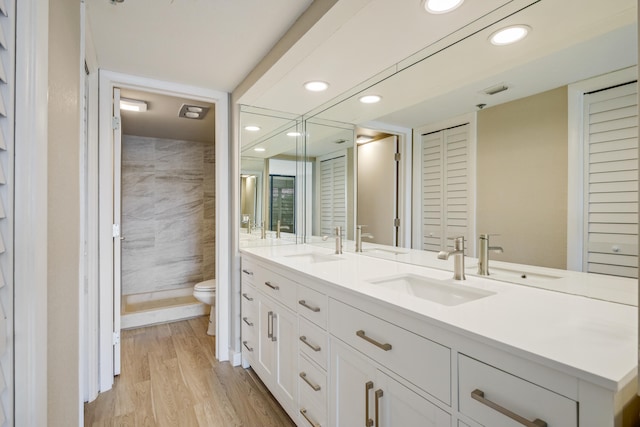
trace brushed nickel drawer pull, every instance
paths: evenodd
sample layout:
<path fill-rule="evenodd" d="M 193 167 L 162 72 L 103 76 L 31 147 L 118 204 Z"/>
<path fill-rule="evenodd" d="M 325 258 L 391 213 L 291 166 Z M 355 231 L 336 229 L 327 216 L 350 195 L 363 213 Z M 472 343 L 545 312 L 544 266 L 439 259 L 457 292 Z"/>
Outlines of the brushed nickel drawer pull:
<path fill-rule="evenodd" d="M 253 301 L 254 299 L 247 294 L 248 293 L 243 293 L 242 296 L 249 301 Z"/>
<path fill-rule="evenodd" d="M 253 352 L 253 348 L 248 346 L 248 341 L 243 341 L 243 344 L 246 349 L 251 352 Z"/>
<path fill-rule="evenodd" d="M 476 388 L 471 394 L 472 398 L 498 412 L 527 427 L 547 427 L 547 423 L 545 421 L 538 419 L 531 421 L 503 407 L 496 403 L 489 400 L 484 397 L 484 392 Z"/>
<path fill-rule="evenodd" d="M 367 337 L 364 330 L 358 330 L 356 333 L 357 336 L 376 346 L 385 351 L 388 351 L 392 349 L 392 345 L 388 343 L 381 343 L 369 337 Z"/>
<path fill-rule="evenodd" d="M 279 290 L 279 286 L 275 285 L 272 285 L 271 282 L 267 281 L 263 283 L 265 283 L 265 285 L 274 290 Z"/>
<path fill-rule="evenodd" d="M 315 307 L 308 304 L 307 304 L 305 300 L 299 300 L 298 303 L 304 307 L 312 311 L 313 312 L 320 312 L 320 308 L 319 307 Z"/>
<path fill-rule="evenodd" d="M 308 341 L 306 336 L 300 336 L 300 340 L 314 351 L 317 352 L 321 351 L 321 347 L 313 344 Z"/>
<path fill-rule="evenodd" d="M 246 269 L 243 269 L 242 272 L 248 275 L 253 276 L 254 273 Z"/>
<path fill-rule="evenodd" d="M 314 427 L 321 427 L 321 425 L 312 420 L 307 414 L 307 410 L 305 409 L 301 409 L 300 412 L 310 425 Z"/>
<path fill-rule="evenodd" d="M 369 418 L 369 390 L 373 389 L 374 386 L 372 381 L 369 381 L 365 383 L 365 426 L 370 427 L 374 426 L 373 425 L 373 419 Z"/>
<path fill-rule="evenodd" d="M 273 342 L 277 341 L 277 337 L 276 334 L 274 327 L 274 323 L 277 319 L 277 314 L 275 313 L 272 314 L 271 323 L 271 334 L 272 332 L 271 341 Z"/>
<path fill-rule="evenodd" d="M 375 425 L 376 427 L 380 427 L 379 416 L 379 403 L 380 399 L 383 395 L 383 391 L 382 389 L 378 389 L 375 393 Z"/>
<path fill-rule="evenodd" d="M 270 310 L 267 314 L 267 337 L 272 339 L 273 337 L 273 312 L 271 311 Z"/>
<path fill-rule="evenodd" d="M 307 377 L 307 374 L 304 372 L 300 372 L 299 375 L 314 391 L 319 391 L 321 388 L 321 386 L 317 384 L 312 383 Z"/>
<path fill-rule="evenodd" d="M 251 322 L 247 320 L 249 319 L 247 317 L 243 317 L 243 321 L 249 326 L 253 326 L 255 325 Z"/>

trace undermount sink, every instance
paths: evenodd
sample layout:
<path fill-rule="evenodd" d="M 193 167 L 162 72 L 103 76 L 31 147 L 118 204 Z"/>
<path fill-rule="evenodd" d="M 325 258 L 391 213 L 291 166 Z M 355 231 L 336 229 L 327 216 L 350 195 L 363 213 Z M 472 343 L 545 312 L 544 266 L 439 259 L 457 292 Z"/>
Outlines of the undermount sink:
<path fill-rule="evenodd" d="M 467 287 L 461 284 L 454 284 L 413 274 L 403 274 L 386 278 L 370 280 L 370 283 L 392 290 L 447 306 L 455 306 L 489 296 L 496 294 L 489 291 Z"/>
<path fill-rule="evenodd" d="M 404 251 L 390 249 L 380 248 L 367 248 L 362 250 L 363 252 L 368 253 L 372 253 L 387 254 L 396 255 L 404 254 L 408 253 Z"/>
<path fill-rule="evenodd" d="M 562 278 L 563 277 L 548 274 L 527 272 L 520 270 L 501 268 L 503 267 L 489 267 L 489 274 L 488 278 L 490 278 L 503 281 L 519 283 L 530 283 L 532 284 L 545 282 Z"/>
<path fill-rule="evenodd" d="M 311 263 L 317 263 L 337 261 L 343 259 L 335 255 L 318 253 L 316 252 L 308 252 L 306 253 L 302 253 L 289 255 L 285 256 L 285 258 L 297 260 L 306 262 Z"/>

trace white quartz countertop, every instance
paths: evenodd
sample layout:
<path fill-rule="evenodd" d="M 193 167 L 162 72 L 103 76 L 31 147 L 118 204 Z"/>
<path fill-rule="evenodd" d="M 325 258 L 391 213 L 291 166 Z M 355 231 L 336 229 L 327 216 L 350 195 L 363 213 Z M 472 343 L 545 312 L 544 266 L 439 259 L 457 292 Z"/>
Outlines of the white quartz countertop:
<path fill-rule="evenodd" d="M 279 266 L 322 281 L 327 284 L 392 305 L 435 325 L 488 343 L 516 355 L 568 373 L 606 388 L 617 391 L 637 376 L 637 307 L 603 300 L 608 294 L 605 290 L 599 299 L 515 284 L 469 275 L 464 282 L 454 281 L 450 271 L 347 252 L 337 256 L 339 261 L 311 263 L 303 258 L 289 255 L 310 253 L 333 254 L 330 247 L 301 244 L 241 248 L 241 252 L 265 259 Z M 371 283 L 375 280 L 407 273 L 443 280 L 451 285 L 485 290 L 496 294 L 454 306 L 446 306 Z M 631 298 L 627 289 L 628 281 L 602 276 L 525 266 L 533 273 L 561 275 L 562 288 L 595 287 L 612 288 L 612 293 L 623 292 L 625 300 Z M 505 263 L 495 263 L 496 267 L 518 270 L 523 266 Z M 437 262 L 451 264 L 437 259 L 434 253 L 424 254 Z"/>

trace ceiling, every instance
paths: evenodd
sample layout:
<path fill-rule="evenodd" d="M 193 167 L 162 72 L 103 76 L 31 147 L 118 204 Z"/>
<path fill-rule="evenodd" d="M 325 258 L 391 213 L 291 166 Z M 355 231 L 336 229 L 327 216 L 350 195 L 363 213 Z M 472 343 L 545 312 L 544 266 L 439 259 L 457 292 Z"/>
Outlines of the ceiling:
<path fill-rule="evenodd" d="M 143 101 L 147 102 L 147 111 L 139 112 L 121 110 L 122 126 L 122 134 L 158 138 L 213 143 L 215 138 L 215 105 L 204 102 L 196 101 L 149 92 L 145 92 L 128 89 L 121 89 L 121 98 L 125 98 Z M 209 108 L 209 110 L 203 119 L 193 119 L 177 116 L 183 104 Z"/>
<path fill-rule="evenodd" d="M 98 65 L 102 69 L 229 92 L 233 90 L 270 50 L 312 2 L 312 0 L 129 0 L 114 5 L 110 0 L 93 0 L 86 3 L 88 27 L 95 49 Z"/>

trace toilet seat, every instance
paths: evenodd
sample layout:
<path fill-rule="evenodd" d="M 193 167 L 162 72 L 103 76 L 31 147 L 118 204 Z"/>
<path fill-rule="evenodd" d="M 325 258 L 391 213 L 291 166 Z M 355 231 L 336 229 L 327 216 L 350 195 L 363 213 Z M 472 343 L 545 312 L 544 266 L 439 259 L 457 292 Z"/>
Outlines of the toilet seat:
<path fill-rule="evenodd" d="M 212 279 L 197 283 L 194 287 L 194 291 L 203 292 L 208 292 L 215 293 L 216 289 L 216 283 L 215 279 Z"/>

